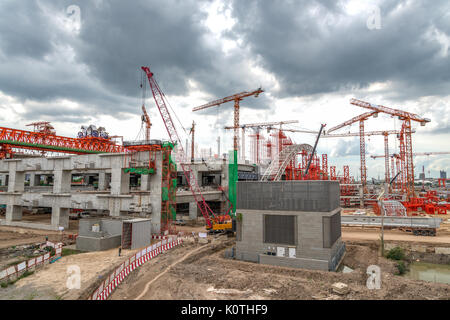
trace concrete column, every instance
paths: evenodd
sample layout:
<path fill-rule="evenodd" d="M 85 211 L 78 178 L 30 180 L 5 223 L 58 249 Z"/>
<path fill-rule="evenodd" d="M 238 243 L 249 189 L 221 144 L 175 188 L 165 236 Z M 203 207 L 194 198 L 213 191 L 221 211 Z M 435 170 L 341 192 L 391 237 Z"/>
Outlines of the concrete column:
<path fill-rule="evenodd" d="M 70 193 L 71 189 L 71 171 L 69 170 L 55 170 L 54 173 L 53 189 L 53 193 Z"/>
<path fill-rule="evenodd" d="M 7 222 L 18 221 L 22 220 L 22 207 L 17 205 L 8 204 L 6 207 L 6 220 Z"/>
<path fill-rule="evenodd" d="M 129 193 L 130 175 L 129 173 L 124 173 L 124 170 L 121 168 L 115 168 L 111 169 L 111 195 L 127 194 Z"/>
<path fill-rule="evenodd" d="M 190 202 L 189 205 L 189 219 L 192 220 L 197 220 L 198 216 L 198 210 L 197 203 L 195 202 Z"/>
<path fill-rule="evenodd" d="M 150 203 L 152 207 L 152 211 L 151 215 L 152 219 L 152 233 L 156 233 L 156 234 L 160 233 L 161 229 L 161 207 L 162 177 L 162 156 L 160 152 L 156 156 L 155 163 L 156 169 L 155 174 L 148 175 L 148 179 L 150 194 Z"/>
<path fill-rule="evenodd" d="M 106 172 L 102 171 L 104 172 L 99 172 L 98 181 L 98 189 L 99 191 L 103 191 L 107 189 L 107 177 Z"/>
<path fill-rule="evenodd" d="M 119 217 L 123 214 L 121 210 L 121 199 L 119 198 L 112 198 L 110 199 L 109 208 L 110 216 L 115 217 Z"/>
<path fill-rule="evenodd" d="M 51 222 L 52 226 L 58 227 L 60 226 L 65 228 L 66 230 L 69 226 L 69 209 L 67 208 L 63 208 L 55 206 L 53 206 L 52 209 Z"/>
<path fill-rule="evenodd" d="M 40 184 L 40 175 L 34 173 L 30 173 L 30 177 L 29 184 L 30 187 L 39 186 Z"/>
<path fill-rule="evenodd" d="M 25 175 L 23 171 L 22 172 L 16 171 L 10 171 L 9 177 L 8 192 L 23 192 L 24 190 Z"/>
<path fill-rule="evenodd" d="M 150 179 L 149 180 L 149 175 L 142 174 L 141 177 L 140 184 L 141 182 L 140 190 L 143 191 L 149 191 L 150 187 L 149 183 Z"/>
<path fill-rule="evenodd" d="M 363 186 L 360 186 L 359 188 L 360 204 L 360 208 L 364 208 L 364 197 Z"/>

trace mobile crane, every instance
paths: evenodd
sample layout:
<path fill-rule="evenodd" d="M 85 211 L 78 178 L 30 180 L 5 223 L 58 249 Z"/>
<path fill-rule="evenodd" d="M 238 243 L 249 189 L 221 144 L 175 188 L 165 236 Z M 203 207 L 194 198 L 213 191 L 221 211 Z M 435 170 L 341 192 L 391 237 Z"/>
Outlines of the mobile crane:
<path fill-rule="evenodd" d="M 207 229 L 212 232 L 226 232 L 235 231 L 235 225 L 234 221 L 233 210 L 228 210 L 228 214 L 215 214 L 211 209 L 202 195 L 201 190 L 190 164 L 191 163 L 180 163 L 181 167 L 196 203 L 204 218 L 207 225 Z M 169 136 L 171 142 L 178 145 L 178 150 L 182 155 L 181 159 L 185 159 L 185 154 L 182 142 L 180 139 L 166 103 L 166 98 L 156 81 L 149 67 L 143 66 L 141 68 L 145 73 L 148 79 L 153 96 Z"/>

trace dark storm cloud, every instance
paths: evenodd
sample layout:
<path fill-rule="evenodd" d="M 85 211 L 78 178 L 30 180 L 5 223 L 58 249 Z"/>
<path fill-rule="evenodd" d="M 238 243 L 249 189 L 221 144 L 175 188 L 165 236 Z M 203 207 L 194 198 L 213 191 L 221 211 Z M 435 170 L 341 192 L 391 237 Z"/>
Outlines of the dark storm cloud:
<path fill-rule="evenodd" d="M 113 114 L 119 111 L 138 109 L 135 105 L 129 105 L 130 99 L 140 98 L 140 66 L 149 65 L 166 94 L 187 94 L 186 82 L 189 77 L 195 78 L 196 73 L 207 74 L 210 69 L 215 52 L 205 47 L 201 36 L 206 31 L 199 21 L 204 18 L 198 9 L 199 3 L 194 1 L 165 1 L 163 6 L 160 1 L 138 1 L 131 4 L 121 1 L 104 1 L 74 3 L 80 6 L 81 14 L 81 28 L 78 35 L 71 34 L 58 27 L 48 16 L 54 14 L 59 14 L 62 18 L 66 18 L 66 9 L 73 1 L 52 2 L 48 1 L 34 2 L 19 2 L 12 1 L 3 3 L 0 7 L 0 90 L 22 101 L 30 100 L 49 101 L 60 98 L 70 99 L 91 106 L 94 110 Z M 55 61 L 58 57 L 64 59 L 64 53 L 58 52 L 68 48 L 73 55 L 73 61 Z"/>
<path fill-rule="evenodd" d="M 295 96 L 363 88 L 376 81 L 392 81 L 392 87 L 384 94 L 392 98 L 447 94 L 450 80 L 450 57 L 443 54 L 442 45 L 434 39 L 433 27 L 448 36 L 450 32 L 449 1 L 413 1 L 410 5 L 400 6 L 407 2 L 383 1 L 381 7 L 381 30 L 367 30 L 366 21 L 370 13 L 348 17 L 338 1 L 225 1 L 225 8 L 231 8 L 237 22 L 232 30 L 223 34 L 230 38 L 243 40 L 237 49 L 225 55 L 219 45 L 208 43 L 205 36 L 209 33 L 202 22 L 206 17 L 199 7 L 209 1 L 133 1 L 133 5 L 123 1 L 67 1 L 1 1 L 0 6 L 0 91 L 25 104 L 27 120 L 44 117 L 75 119 L 78 115 L 83 122 L 86 115 L 109 114 L 119 119 L 125 113 L 139 113 L 141 65 L 149 65 L 166 95 L 188 95 L 188 79 L 192 79 L 213 100 L 246 90 L 254 89 L 263 84 L 248 69 L 247 62 L 251 61 L 273 73 L 280 82 L 282 96 Z M 246 122 L 247 109 L 273 109 L 274 99 L 263 93 L 258 99 L 248 98 L 241 102 L 241 123 Z M 81 28 L 78 35 L 61 28 L 61 19 L 67 18 L 66 8 L 74 4 L 81 8 Z M 52 105 L 62 98 L 81 104 L 80 110 L 49 109 L 27 106 L 27 101 L 47 102 Z M 219 110 L 229 113 L 233 109 L 231 102 Z M 214 115 L 218 112 L 212 109 L 201 111 L 201 115 Z M 218 123 L 226 125 L 227 117 L 219 117 Z M 195 108 L 186 103 L 175 108 Z"/>
<path fill-rule="evenodd" d="M 404 97 L 447 94 L 450 83 L 450 56 L 442 54 L 442 47 L 434 37 L 434 27 L 449 37 L 450 33 L 450 3 L 446 1 L 381 1 L 381 29 L 368 30 L 367 21 L 373 11 L 352 16 L 348 16 L 336 1 L 308 1 L 254 0 L 254 1 L 233 1 L 233 15 L 238 20 L 230 37 L 241 38 L 251 49 L 254 55 L 259 55 L 265 68 L 276 75 L 282 81 L 282 95 L 300 95 L 332 92 L 341 89 L 357 89 L 366 87 L 373 82 L 392 81 L 392 96 L 400 95 Z"/>

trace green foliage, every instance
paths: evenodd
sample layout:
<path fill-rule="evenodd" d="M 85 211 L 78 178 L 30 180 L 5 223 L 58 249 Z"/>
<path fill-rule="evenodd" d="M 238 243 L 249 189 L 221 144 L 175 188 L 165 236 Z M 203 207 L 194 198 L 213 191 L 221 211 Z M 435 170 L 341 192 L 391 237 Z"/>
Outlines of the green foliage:
<path fill-rule="evenodd" d="M 21 279 L 22 279 L 31 275 L 35 272 L 31 271 L 28 271 L 28 270 L 14 280 L 8 280 L 7 282 L 3 282 L 1 283 L 1 287 L 4 288 L 9 287 L 7 286 L 12 285 L 14 284 Z"/>
<path fill-rule="evenodd" d="M 48 246 L 43 249 L 49 252 L 50 252 L 51 257 L 52 256 L 55 255 L 56 252 L 54 248 L 49 246 Z"/>
<path fill-rule="evenodd" d="M 397 270 L 398 270 L 397 275 L 401 275 L 405 274 L 408 270 L 404 262 L 405 261 L 400 261 L 396 264 Z"/>
<path fill-rule="evenodd" d="M 63 247 L 61 255 L 62 257 L 66 256 L 71 255 L 82 253 L 82 251 L 74 249 L 64 248 Z"/>
<path fill-rule="evenodd" d="M 387 258 L 393 260 L 404 260 L 405 258 L 405 254 L 403 249 L 397 246 L 388 251 L 388 252 L 386 255 Z"/>

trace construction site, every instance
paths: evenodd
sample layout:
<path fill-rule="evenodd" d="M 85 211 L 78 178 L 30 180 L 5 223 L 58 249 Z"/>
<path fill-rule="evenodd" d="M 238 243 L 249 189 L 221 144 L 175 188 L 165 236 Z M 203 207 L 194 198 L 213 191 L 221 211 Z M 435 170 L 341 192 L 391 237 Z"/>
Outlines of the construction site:
<path fill-rule="evenodd" d="M 348 103 L 356 115 L 340 125 L 325 117 L 320 128 L 305 130 L 292 127 L 300 121 L 295 119 L 243 124 L 240 118 L 240 103 L 266 94 L 262 88 L 233 94 L 192 108 L 192 112 L 201 115 L 202 110 L 232 103 L 234 123 L 224 127 L 233 139 L 233 150 L 221 150 L 220 136 L 215 145 L 198 152 L 196 137 L 213 133 L 197 132 L 194 120 L 186 135 L 177 122 L 177 107 L 170 106 L 149 66 L 140 67 L 142 96 L 141 117 L 141 138 L 129 142 L 97 125 L 82 126 L 75 137 L 59 136 L 50 121 L 31 122 L 29 130 L 0 126 L 0 300 L 46 299 L 112 300 L 171 299 L 271 299 L 330 300 L 353 299 L 450 299 L 450 188 L 446 174 L 438 179 L 425 178 L 425 169 L 415 167 L 415 157 L 450 154 L 444 150 L 413 152 L 414 138 L 426 124 L 435 120 L 396 108 L 352 98 Z M 318 151 L 323 140 L 359 137 L 359 171 L 351 173 L 349 164 L 339 168 L 334 158 Z M 400 128 L 378 131 L 366 131 L 364 125 L 380 115 L 395 117 L 401 124 Z M 378 180 L 368 177 L 369 160 L 384 159 L 384 177 Z M 370 136 L 384 137 L 384 155 L 367 154 L 367 147 Z M 166 136 L 154 138 L 151 129 L 158 120 L 165 127 Z M 309 144 L 294 137 L 295 132 L 314 136 L 314 144 Z M 380 277 L 375 278 L 375 289 L 367 283 L 374 265 Z M 156 110 L 162 118 L 150 119 L 149 108 Z M 434 265 L 421 273 L 418 263 Z M 353 124 L 360 128 L 354 132 L 343 132 Z M 80 269 L 70 274 L 68 267 L 78 265 Z M 401 258 L 390 258 L 396 252 L 401 252 Z M 82 275 L 77 285 L 76 272 Z M 441 265 L 444 270 L 432 271 Z"/>

